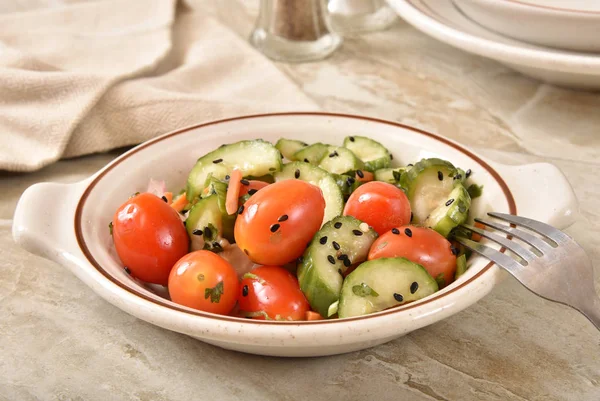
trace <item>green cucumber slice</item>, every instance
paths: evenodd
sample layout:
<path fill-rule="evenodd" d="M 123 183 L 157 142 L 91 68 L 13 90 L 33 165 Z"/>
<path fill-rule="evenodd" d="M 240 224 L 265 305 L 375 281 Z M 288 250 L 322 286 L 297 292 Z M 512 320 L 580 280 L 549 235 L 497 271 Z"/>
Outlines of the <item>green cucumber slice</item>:
<path fill-rule="evenodd" d="M 315 235 L 303 257 L 302 262 L 298 268 L 297 273 L 300 286 L 312 308 L 324 316 L 329 316 L 330 306 L 338 300 L 340 291 L 342 287 L 342 275 L 350 266 L 366 260 L 371 245 L 377 237 L 377 233 L 366 224 L 350 216 L 339 216 L 328 222 Z"/>
<path fill-rule="evenodd" d="M 186 189 L 186 196 L 189 202 L 192 202 L 201 194 L 209 174 L 218 179 L 222 179 L 235 168 L 241 170 L 243 176 L 261 176 L 274 173 L 281 170 L 282 165 L 280 152 L 271 143 L 261 140 L 246 140 L 223 146 L 213 151 L 208 153 L 200 158 L 192 169 L 188 177 Z"/>
<path fill-rule="evenodd" d="M 468 268 L 467 265 L 467 261 L 466 256 L 467 255 L 463 254 L 457 258 L 456 262 L 457 266 L 456 268 L 454 280 L 456 280 L 465 273 Z"/>
<path fill-rule="evenodd" d="M 344 279 L 338 309 L 338 317 L 343 318 L 364 315 L 376 312 L 409 302 L 421 299 L 438 291 L 438 284 L 421 265 L 412 262 L 404 258 L 383 258 L 366 262 L 360 265 Z"/>
<path fill-rule="evenodd" d="M 327 145 L 322 143 L 315 143 L 298 151 L 293 155 L 294 160 L 301 161 L 315 165 L 318 165 L 320 161 L 328 152 L 331 145 Z"/>
<path fill-rule="evenodd" d="M 374 172 L 374 181 L 380 181 L 388 183 L 397 185 L 403 172 L 411 167 L 400 167 L 398 168 L 385 168 L 379 169 Z"/>
<path fill-rule="evenodd" d="M 457 170 L 450 162 L 436 158 L 430 158 L 421 160 L 400 176 L 400 186 L 405 190 L 411 205 L 411 209 L 413 213 L 413 223 L 420 223 L 425 221 L 433 210 L 442 205 L 449 199 L 449 195 L 454 188 L 456 181 L 454 178 L 457 174 Z"/>
<path fill-rule="evenodd" d="M 364 164 L 353 152 L 346 148 L 342 147 L 330 147 L 327 153 L 322 158 L 319 163 L 319 167 L 333 174 L 343 174 L 360 169 L 364 169 Z"/>
<path fill-rule="evenodd" d="M 334 178 L 326 171 L 310 164 L 302 162 L 293 162 L 285 165 L 281 171 L 275 174 L 275 182 L 287 179 L 299 179 L 310 183 L 319 187 L 322 191 L 326 206 L 323 220 L 323 224 L 337 216 L 341 215 L 343 210 L 344 202 L 342 194 Z"/>
<path fill-rule="evenodd" d="M 373 172 L 379 169 L 386 168 L 391 165 L 391 159 L 390 152 L 380 143 L 367 137 L 359 136 L 349 136 L 344 139 L 343 146 L 353 152 L 358 158 L 364 162 L 364 169 L 368 171 Z"/>
<path fill-rule="evenodd" d="M 191 240 L 190 245 L 191 251 L 203 249 L 219 253 L 222 249 L 219 241 L 224 238 L 231 242 L 234 242 L 234 227 L 236 215 L 228 215 L 225 208 L 227 184 L 211 177 L 208 185 L 209 189 L 209 193 L 198 201 L 190 210 L 185 223 L 188 234 Z"/>
<path fill-rule="evenodd" d="M 295 161 L 297 160 L 294 156 L 295 153 L 304 148 L 309 146 L 309 145 L 301 141 L 283 138 L 280 138 L 275 145 L 275 146 L 281 153 L 285 158 L 291 161 Z"/>
<path fill-rule="evenodd" d="M 422 224 L 433 229 L 445 237 L 447 237 L 451 230 L 467 221 L 469 209 L 471 204 L 471 199 L 468 192 L 461 183 L 457 183 L 444 202 L 432 211 Z"/>
<path fill-rule="evenodd" d="M 338 186 L 344 198 L 347 199 L 355 189 L 359 187 L 363 183 L 359 181 L 353 176 L 344 174 L 341 175 L 337 174 L 332 174 L 333 178 L 335 179 Z"/>

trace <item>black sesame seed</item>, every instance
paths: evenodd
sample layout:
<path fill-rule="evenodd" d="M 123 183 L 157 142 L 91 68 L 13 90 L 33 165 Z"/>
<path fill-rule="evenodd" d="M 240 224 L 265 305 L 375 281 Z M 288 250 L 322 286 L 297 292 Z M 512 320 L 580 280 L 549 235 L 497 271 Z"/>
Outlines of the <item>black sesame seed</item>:
<path fill-rule="evenodd" d="M 167 200 L 166 196 L 163 195 L 161 198 L 163 201 L 168 203 L 168 198 Z"/>
<path fill-rule="evenodd" d="M 443 178 L 443 173 L 440 171 L 438 171 L 437 174 L 439 180 L 442 181 L 444 177 Z"/>
<path fill-rule="evenodd" d="M 288 215 L 284 215 L 286 214 L 283 215 L 278 218 L 278 222 L 282 222 L 288 220 Z"/>
<path fill-rule="evenodd" d="M 348 185 L 350 186 L 354 184 L 355 182 L 355 178 L 351 177 L 348 177 L 347 180 Z"/>
<path fill-rule="evenodd" d="M 413 294 L 418 290 L 419 286 L 417 282 L 413 282 L 410 287 L 410 291 L 412 295 Z"/>
<path fill-rule="evenodd" d="M 282 153 L 280 151 L 280 158 L 283 159 L 284 157 Z"/>
<path fill-rule="evenodd" d="M 352 136 L 350 136 L 349 139 L 352 143 L 353 142 L 355 141 L 355 138 Z"/>
<path fill-rule="evenodd" d="M 457 174 L 454 178 L 456 180 L 460 180 L 462 179 L 462 175 L 461 174 Z"/>
<path fill-rule="evenodd" d="M 214 247 L 212 248 L 222 248 L 222 246 L 217 242 L 213 242 L 212 246 Z"/>
<path fill-rule="evenodd" d="M 358 177 L 363 178 L 364 178 L 364 174 L 361 170 L 357 170 L 356 173 Z"/>
<path fill-rule="evenodd" d="M 472 171 L 473 170 L 469 169 L 465 172 L 465 177 L 468 178 L 469 178 L 472 173 Z"/>
<path fill-rule="evenodd" d="M 459 249 L 452 245 L 451 246 L 450 248 L 453 255 L 456 256 L 460 253 Z"/>
<path fill-rule="evenodd" d="M 445 206 L 450 206 L 454 201 L 453 197 L 452 199 L 449 199 L 445 204 Z"/>
<path fill-rule="evenodd" d="M 413 219 L 413 212 L 411 212 L 410 221 L 414 220 Z"/>
<path fill-rule="evenodd" d="M 335 250 L 340 250 L 340 246 L 336 241 L 332 241 L 332 245 Z"/>
<path fill-rule="evenodd" d="M 248 285 L 244 285 L 242 289 L 242 296 L 246 297 L 247 295 L 248 297 L 249 290 Z"/>
<path fill-rule="evenodd" d="M 303 161 L 307 163 L 309 163 L 309 161 L 306 157 Z"/>
<path fill-rule="evenodd" d="M 242 214 L 244 210 L 244 205 L 243 205 L 239 206 L 239 207 L 237 211 L 238 214 Z"/>
<path fill-rule="evenodd" d="M 247 186 L 249 185 L 249 181 L 245 179 L 241 179 L 240 182 L 243 185 Z"/>
<path fill-rule="evenodd" d="M 338 229 L 342 227 L 342 223 L 341 222 L 337 222 L 334 224 L 334 228 Z"/>
<path fill-rule="evenodd" d="M 405 228 L 404 232 L 408 237 L 412 237 L 412 232 L 410 228 Z"/>
<path fill-rule="evenodd" d="M 305 147 L 310 146 L 308 144 L 303 142 L 302 145 L 303 146 Z"/>
<path fill-rule="evenodd" d="M 346 257 L 343 261 L 343 263 L 345 267 L 349 267 L 351 266 L 351 262 L 349 258 L 346 255 Z"/>
<path fill-rule="evenodd" d="M 226 175 L 225 178 L 225 180 L 229 180 L 230 179 L 230 175 Z"/>
<path fill-rule="evenodd" d="M 402 295 L 397 293 L 394 293 L 393 295 L 395 300 L 398 302 L 403 302 L 403 300 L 404 300 Z"/>
<path fill-rule="evenodd" d="M 280 224 L 276 223 L 276 224 L 271 225 L 270 230 L 271 232 L 275 232 L 280 229 Z"/>
<path fill-rule="evenodd" d="M 300 170 L 298 169 L 296 169 L 294 175 L 297 180 L 300 176 Z"/>
<path fill-rule="evenodd" d="M 211 238 L 212 236 L 212 231 L 209 227 L 205 227 L 204 233 L 206 237 Z"/>
<path fill-rule="evenodd" d="M 248 192 L 249 195 L 251 196 L 255 194 L 258 190 L 256 189 L 250 189 Z"/>
<path fill-rule="evenodd" d="M 326 245 L 327 240 L 327 236 L 324 236 L 319 239 L 320 244 L 324 245 L 325 243 Z"/>
<path fill-rule="evenodd" d="M 221 163 L 223 160 L 224 159 L 221 158 L 213 160 L 213 163 L 216 164 Z"/>
<path fill-rule="evenodd" d="M 335 263 L 335 259 L 332 255 L 328 255 L 327 258 L 330 263 L 335 265 L 336 261 Z"/>
<path fill-rule="evenodd" d="M 194 229 L 192 232 L 193 235 L 197 235 L 199 236 L 203 235 L 203 231 L 199 229 Z"/>
<path fill-rule="evenodd" d="M 390 153 L 390 160 L 393 160 L 394 159 L 393 154 Z"/>
<path fill-rule="evenodd" d="M 393 234 L 398 235 L 400 234 L 400 232 L 397 228 L 393 228 L 391 231 Z"/>
<path fill-rule="evenodd" d="M 243 250 L 246 255 L 249 255 L 249 251 L 248 250 L 244 248 L 244 250 Z"/>
<path fill-rule="evenodd" d="M 411 167 L 414 165 L 412 164 L 408 164 L 407 167 Z"/>
<path fill-rule="evenodd" d="M 340 254 L 337 258 L 337 259 L 342 261 L 348 258 L 349 257 L 345 254 Z"/>
<path fill-rule="evenodd" d="M 124 267 L 124 271 L 129 275 L 131 275 L 131 271 L 128 267 Z"/>
<path fill-rule="evenodd" d="M 363 234 L 364 233 L 360 230 L 355 229 L 352 231 L 354 235 L 358 236 L 362 236 Z"/>
<path fill-rule="evenodd" d="M 332 152 L 334 153 L 329 154 L 330 159 L 331 158 L 334 157 L 339 156 L 338 152 L 336 151 Z"/>

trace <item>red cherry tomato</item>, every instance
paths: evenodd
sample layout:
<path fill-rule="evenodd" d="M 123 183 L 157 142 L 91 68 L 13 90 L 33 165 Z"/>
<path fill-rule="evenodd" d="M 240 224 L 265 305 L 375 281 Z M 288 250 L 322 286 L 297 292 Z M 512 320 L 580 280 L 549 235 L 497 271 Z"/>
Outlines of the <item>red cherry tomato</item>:
<path fill-rule="evenodd" d="M 238 299 L 240 313 L 244 316 L 262 320 L 266 319 L 287 320 L 305 320 L 306 312 L 310 310 L 310 306 L 299 286 L 297 279 L 289 271 L 277 266 L 260 266 L 245 274 L 241 284 Z"/>
<path fill-rule="evenodd" d="M 367 260 L 392 257 L 404 257 L 414 262 L 423 266 L 428 272 L 438 283 L 442 287 L 451 283 L 454 279 L 456 268 L 456 257 L 452 251 L 451 243 L 445 238 L 434 230 L 428 228 L 412 226 L 404 226 L 395 228 L 380 236 L 371 246 Z"/>
<path fill-rule="evenodd" d="M 130 270 L 132 275 L 145 282 L 166 285 L 170 271 L 175 262 L 188 252 L 189 240 L 186 230 L 177 212 L 160 198 L 150 193 L 142 193 L 131 198 L 118 208 L 113 219 L 113 239 L 118 256 L 126 267 Z"/>
<path fill-rule="evenodd" d="M 176 263 L 171 271 L 168 282 L 169 293 L 173 302 L 195 309 L 218 314 L 228 314 L 235 305 L 239 289 L 239 283 L 236 271 L 230 263 L 216 254 L 205 250 L 201 250 L 187 254 Z"/>
<path fill-rule="evenodd" d="M 249 180 L 247 185 L 241 185 L 240 191 L 239 193 L 239 197 L 241 197 L 250 192 L 253 194 L 271 184 L 268 183 L 263 181 L 253 180 Z"/>
<path fill-rule="evenodd" d="M 260 190 L 245 203 L 242 213 L 238 214 L 235 224 L 234 234 L 237 245 L 257 264 L 281 266 L 301 256 L 309 241 L 320 228 L 324 214 L 325 202 L 320 189 L 315 186 L 300 180 L 285 180 L 267 186 Z"/>
<path fill-rule="evenodd" d="M 393 228 L 410 223 L 411 215 L 410 203 L 403 191 L 393 185 L 382 182 L 373 181 L 362 185 L 355 190 L 350 196 L 342 214 L 352 216 L 368 224 L 380 235 L 381 235 Z"/>

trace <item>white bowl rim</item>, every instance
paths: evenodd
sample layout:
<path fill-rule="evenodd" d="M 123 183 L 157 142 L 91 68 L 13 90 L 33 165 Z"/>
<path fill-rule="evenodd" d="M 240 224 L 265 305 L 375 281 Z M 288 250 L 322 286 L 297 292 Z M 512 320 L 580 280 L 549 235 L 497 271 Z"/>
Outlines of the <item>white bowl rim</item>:
<path fill-rule="evenodd" d="M 503 1 L 514 4 L 514 5 L 524 7 L 529 7 L 549 12 L 569 13 L 582 14 L 587 14 L 596 16 L 600 16 L 600 11 L 594 11 L 562 7 L 545 5 L 537 4 L 532 3 L 526 0 L 503 0 Z"/>
<path fill-rule="evenodd" d="M 268 324 L 283 325 L 287 324 L 298 325 L 320 325 L 371 319 L 404 312 L 438 300 L 451 294 L 474 282 L 491 268 L 495 263 L 490 262 L 474 275 L 456 286 L 444 292 L 434 294 L 420 301 L 381 311 L 375 314 L 339 319 L 330 319 L 307 321 L 278 321 L 249 319 L 226 315 L 221 315 L 195 310 L 157 299 L 148 296 L 112 276 L 93 256 L 84 238 L 82 221 L 83 211 L 88 197 L 96 185 L 110 171 L 126 159 L 134 155 L 141 150 L 167 139 L 192 130 L 208 126 L 240 120 L 271 117 L 300 116 L 331 117 L 350 118 L 385 124 L 412 131 L 436 140 L 461 152 L 478 163 L 493 177 L 505 196 L 510 214 L 517 214 L 517 209 L 514 197 L 507 184 L 493 167 L 480 157 L 456 142 L 436 134 L 420 129 L 392 121 L 369 117 L 350 114 L 322 112 L 282 112 L 247 115 L 223 119 L 199 124 L 173 131 L 145 142 L 137 146 L 115 159 L 94 176 L 88 184 L 77 202 L 74 221 L 75 234 L 78 246 L 90 265 L 112 283 L 132 294 L 159 307 L 163 307 L 173 311 L 200 317 L 229 322 L 263 325 Z"/>

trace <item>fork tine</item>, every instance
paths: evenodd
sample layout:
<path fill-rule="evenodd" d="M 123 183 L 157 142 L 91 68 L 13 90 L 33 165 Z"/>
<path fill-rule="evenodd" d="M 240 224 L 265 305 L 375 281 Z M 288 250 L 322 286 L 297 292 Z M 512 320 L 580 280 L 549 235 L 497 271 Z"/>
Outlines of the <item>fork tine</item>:
<path fill-rule="evenodd" d="M 519 257 L 527 262 L 529 262 L 536 258 L 535 254 L 518 243 L 495 233 L 465 224 L 460 226 L 489 239 L 499 244 L 508 249 Z"/>
<path fill-rule="evenodd" d="M 558 244 L 563 244 L 571 241 L 570 237 L 561 231 L 547 224 L 538 221 L 523 217 L 503 213 L 491 212 L 488 215 L 508 222 L 528 228 L 552 240 Z"/>
<path fill-rule="evenodd" d="M 515 276 L 519 274 L 519 272 L 523 271 L 524 267 L 509 256 L 496 250 L 483 245 L 477 242 L 458 236 L 457 235 L 456 240 L 463 245 L 475 252 L 494 262 L 501 267 L 502 267 Z"/>
<path fill-rule="evenodd" d="M 473 219 L 479 223 L 483 224 L 494 229 L 504 232 L 522 240 L 539 251 L 541 254 L 546 254 L 552 250 L 553 248 L 547 243 L 540 238 L 533 235 L 527 232 L 492 221 L 483 220 L 478 218 Z"/>

